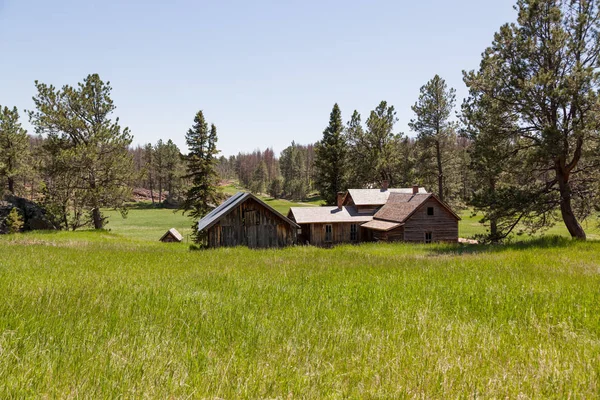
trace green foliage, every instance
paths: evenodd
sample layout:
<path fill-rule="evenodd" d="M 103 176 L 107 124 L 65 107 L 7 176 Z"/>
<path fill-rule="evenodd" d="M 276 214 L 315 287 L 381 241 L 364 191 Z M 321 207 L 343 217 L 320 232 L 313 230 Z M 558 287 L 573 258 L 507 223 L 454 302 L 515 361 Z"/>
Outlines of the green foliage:
<path fill-rule="evenodd" d="M 283 180 L 283 190 L 285 196 L 295 200 L 302 200 L 307 196 L 311 188 L 312 181 L 310 171 L 311 163 L 309 159 L 310 151 L 308 147 L 299 145 L 294 142 L 291 145 L 282 151 L 280 159 L 280 167 Z"/>
<path fill-rule="evenodd" d="M 362 127 L 360 114 L 355 110 L 346 128 L 346 134 L 349 145 L 348 156 L 351 173 L 349 180 L 349 187 L 363 187 L 380 186 L 386 180 L 392 187 L 399 182 L 404 180 L 404 173 L 398 168 L 401 163 L 402 134 L 394 134 L 394 127 L 397 120 L 395 108 L 383 100 L 370 114 L 365 124 L 366 130 Z"/>
<path fill-rule="evenodd" d="M 0 106 L 0 196 L 5 188 L 11 193 L 15 195 L 15 190 L 16 178 L 20 175 L 27 169 L 27 165 L 30 160 L 29 141 L 26 130 L 24 130 L 19 122 L 19 116 L 16 106 L 12 110 L 7 107 Z"/>
<path fill-rule="evenodd" d="M 12 208 L 4 222 L 4 223 L 9 234 L 17 233 L 22 231 L 24 224 L 23 218 L 20 214 L 19 210 L 16 208 Z"/>
<path fill-rule="evenodd" d="M 257 166 L 253 174 L 250 188 L 252 192 L 256 194 L 260 194 L 265 192 L 268 179 L 268 171 L 265 163 L 262 159 Z"/>
<path fill-rule="evenodd" d="M 574 238 L 585 239 L 586 235 L 579 221 L 587 217 L 598 197 L 598 168 L 600 164 L 600 117 L 598 119 L 600 79 L 599 65 L 600 43 L 598 32 L 600 28 L 600 9 L 597 1 L 579 0 L 519 0 L 517 4 L 518 18 L 517 23 L 504 25 L 496 35 L 492 44 L 484 53 L 479 71 L 465 74 L 465 81 L 473 96 L 488 96 L 506 107 L 509 114 L 517 118 L 518 126 L 505 138 L 515 144 L 512 160 L 518 164 L 510 173 L 515 177 L 513 186 L 524 201 L 515 208 L 516 213 L 509 212 L 513 204 L 509 203 L 506 218 L 514 220 L 519 218 L 544 225 L 552 224 L 554 212 L 560 210 L 563 222 Z"/>
<path fill-rule="evenodd" d="M 220 196 L 216 166 L 218 151 L 216 147 L 217 139 L 217 130 L 214 123 L 209 130 L 202 111 L 198 111 L 194 119 L 194 125 L 187 131 L 186 140 L 188 146 L 187 165 L 187 174 L 185 178 L 191 180 L 191 185 L 180 208 L 194 220 L 193 226 L 195 240 L 198 244 L 203 241 L 202 233 L 197 231 L 197 221 L 203 217 L 219 204 Z"/>
<path fill-rule="evenodd" d="M 181 178 L 184 173 L 183 168 L 181 152 L 175 143 L 170 139 L 165 143 L 161 138 L 151 150 L 151 163 L 149 167 L 153 172 L 154 179 L 158 182 L 159 200 L 162 204 L 166 203 L 174 203 L 179 199 L 178 193 L 181 186 Z M 163 199 L 163 191 L 167 191 L 167 198 Z"/>
<path fill-rule="evenodd" d="M 315 165 L 316 171 L 315 184 L 326 204 L 333 205 L 336 203 L 337 193 L 347 189 L 346 185 L 347 165 L 347 144 L 346 139 L 343 133 L 344 128 L 340 108 L 336 102 L 331 111 L 329 125 L 324 131 L 322 140 L 315 147 Z"/>
<path fill-rule="evenodd" d="M 75 88 L 66 84 L 61 90 L 36 81 L 37 94 L 33 99 L 36 107 L 36 111 L 29 111 L 29 117 L 37 132 L 47 136 L 43 146 L 44 150 L 43 170 L 45 178 L 44 201 L 48 208 L 59 212 L 57 219 L 62 222 L 61 227 L 74 229 L 90 225 L 97 229 L 103 228 L 106 218 L 102 216 L 100 209 L 106 207 L 116 208 L 125 213 L 125 203 L 130 197 L 130 183 L 133 169 L 131 156 L 128 151 L 132 138 L 128 128 L 121 129 L 118 117 L 114 122 L 109 117 L 116 109 L 110 96 L 112 89 L 109 83 L 104 83 L 96 73 L 88 76 Z"/>
<path fill-rule="evenodd" d="M 441 201 L 446 201 L 452 197 L 450 179 L 446 173 L 449 168 L 448 164 L 456 159 L 454 152 L 456 145 L 456 135 L 455 124 L 449 121 L 455 105 L 456 90 L 452 88 L 448 89 L 446 81 L 437 75 L 421 88 L 419 99 L 412 108 L 417 118 L 412 120 L 409 125 L 412 130 L 418 133 L 417 142 L 421 149 L 421 156 L 420 163 L 421 171 L 420 175 L 430 182 L 433 177 L 437 184 L 437 194 Z"/>
<path fill-rule="evenodd" d="M 283 180 L 281 177 L 277 177 L 271 181 L 268 191 L 270 196 L 276 199 L 280 197 L 283 190 Z"/>
<path fill-rule="evenodd" d="M 539 398 L 596 397 L 600 379 L 596 360 L 600 350 L 599 242 L 579 243 L 566 240 L 540 240 L 512 246 L 426 246 L 377 244 L 320 249 L 308 247 L 255 251 L 242 248 L 190 252 L 186 244 L 140 243 L 108 232 L 80 232 L 0 237 L 0 322 L 2 354 L 10 356 L 0 358 L 0 398 L 46 397 L 51 398 L 81 397 L 206 398 L 408 398 L 515 397 Z"/>

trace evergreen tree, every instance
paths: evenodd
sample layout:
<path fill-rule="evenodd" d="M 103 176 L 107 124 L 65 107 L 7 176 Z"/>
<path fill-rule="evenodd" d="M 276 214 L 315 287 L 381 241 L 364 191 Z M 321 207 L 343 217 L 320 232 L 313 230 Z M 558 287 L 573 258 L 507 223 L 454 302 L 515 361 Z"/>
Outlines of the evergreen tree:
<path fill-rule="evenodd" d="M 504 25 L 496 35 L 492 44 L 484 53 L 479 71 L 466 74 L 465 81 L 471 92 L 484 94 L 503 104 L 518 121 L 518 127 L 509 138 L 518 146 L 514 149 L 516 158 L 524 165 L 515 169 L 515 184 L 513 188 L 521 205 L 514 210 L 530 210 L 529 218 L 525 218 L 518 212 L 505 211 L 506 218 L 544 225 L 552 223 L 555 210 L 559 210 L 563 221 L 572 237 L 585 240 L 586 234 L 579 221 L 589 215 L 593 201 L 598 195 L 597 179 L 594 175 L 600 166 L 600 128 L 598 91 L 600 87 L 600 75 L 598 71 L 600 51 L 598 36 L 600 29 L 600 11 L 598 2 L 589 0 L 518 0 L 516 8 L 518 15 L 517 23 Z"/>
<path fill-rule="evenodd" d="M 344 130 L 340 109 L 336 102 L 330 114 L 329 126 L 324 130 L 322 140 L 318 142 L 315 149 L 316 157 L 315 163 L 316 173 L 316 186 L 320 193 L 326 204 L 332 205 L 336 203 L 337 193 L 346 189 L 345 176 L 347 173 L 346 166 L 347 144 L 343 131 Z"/>
<path fill-rule="evenodd" d="M 154 164 L 153 168 L 155 172 L 155 179 L 157 180 L 159 195 L 158 194 L 159 203 L 163 205 L 163 193 L 164 183 L 166 179 L 165 160 L 165 145 L 162 139 L 159 139 L 154 147 Z"/>
<path fill-rule="evenodd" d="M 361 188 L 371 180 L 371 169 L 368 164 L 371 158 L 366 155 L 367 145 L 364 130 L 362 126 L 361 115 L 355 109 L 350 120 L 347 124 L 345 130 L 345 134 L 348 145 L 347 162 L 349 171 L 347 179 L 348 187 L 355 188 Z"/>
<path fill-rule="evenodd" d="M 15 194 L 15 182 L 17 177 L 26 169 L 29 158 L 29 139 L 26 131 L 19 122 L 19 115 L 16 107 L 11 110 L 7 107 L 2 108 L 0 105 L 0 179 L 5 182 L 0 181 L 0 195 L 5 187 L 6 187 L 10 193 Z"/>
<path fill-rule="evenodd" d="M 151 143 L 147 143 L 144 147 L 144 153 L 143 157 L 144 161 L 144 166 L 143 175 L 146 181 L 146 186 L 150 191 L 150 195 L 152 204 L 155 204 L 154 192 L 155 170 L 155 159 L 154 148 Z"/>
<path fill-rule="evenodd" d="M 191 187 L 187 192 L 181 209 L 196 221 L 192 226 L 195 242 L 201 242 L 204 238 L 197 228 L 197 221 L 206 215 L 218 204 L 220 197 L 218 186 L 218 175 L 216 171 L 216 164 L 218 151 L 216 147 L 217 139 L 217 130 L 214 123 L 209 130 L 202 111 L 200 111 L 195 115 L 193 127 L 186 133 L 186 142 L 188 146 L 187 165 L 187 175 L 184 177 L 191 180 Z"/>
<path fill-rule="evenodd" d="M 448 191 L 445 179 L 444 160 L 452 160 L 453 156 L 449 152 L 456 140 L 454 125 L 449 119 L 455 104 L 455 90 L 447 87 L 446 81 L 437 75 L 421 88 L 419 99 L 412 108 L 417 117 L 411 121 L 409 125 L 413 131 L 418 133 L 417 139 L 424 151 L 424 161 L 431 159 L 435 160 L 435 168 L 437 175 L 437 196 L 444 202 Z"/>
<path fill-rule="evenodd" d="M 518 203 L 514 203 L 516 191 L 514 185 L 514 180 L 511 174 L 519 164 L 518 160 L 513 155 L 516 147 L 511 139 L 511 135 L 517 128 L 517 119 L 504 104 L 495 100 L 491 97 L 473 90 L 470 97 L 463 102 L 462 109 L 462 119 L 464 127 L 464 133 L 471 141 L 469 170 L 476 171 L 474 177 L 476 189 L 469 203 L 474 207 L 475 211 L 483 213 L 482 223 L 489 223 L 489 233 L 481 239 L 495 243 L 503 239 L 513 231 L 517 224 L 527 212 L 527 208 Z M 504 213 L 509 208 L 515 210 L 520 207 L 519 218 L 506 218 Z"/>
<path fill-rule="evenodd" d="M 268 172 L 266 164 L 263 160 L 261 160 L 255 170 L 253 174 L 251 185 L 251 191 L 257 194 L 265 193 L 268 176 Z"/>
<path fill-rule="evenodd" d="M 178 196 L 179 184 L 181 174 L 180 170 L 181 160 L 181 152 L 175 143 L 170 138 L 165 145 L 164 152 L 164 162 L 166 186 L 168 193 L 167 202 L 171 204 L 175 202 Z"/>
<path fill-rule="evenodd" d="M 310 148 L 293 143 L 282 151 L 280 159 L 280 166 L 283 179 L 283 189 L 285 196 L 295 200 L 302 200 L 306 197 L 310 189 L 310 175 L 308 163 L 310 162 L 309 149 Z"/>
<path fill-rule="evenodd" d="M 37 94 L 33 99 L 36 107 L 36 111 L 29 111 L 29 118 L 38 133 L 47 135 L 44 147 L 49 164 L 43 168 L 47 171 L 45 186 L 47 196 L 46 202 L 56 202 L 51 209 L 62 209 L 64 214 L 71 213 L 75 222 L 71 227 L 92 225 L 96 229 L 102 229 L 107 219 L 101 214 L 101 208 L 106 207 L 118 209 L 124 214 L 126 210 L 125 203 L 130 197 L 130 183 L 133 171 L 132 157 L 128 149 L 132 139 L 128 128 L 121 129 L 118 117 L 114 122 L 109 118 L 116 108 L 110 96 L 112 89 L 109 83 L 104 83 L 96 73 L 88 76 L 76 88 L 66 85 L 61 90 L 36 81 Z M 61 220 L 68 219 L 63 214 Z"/>

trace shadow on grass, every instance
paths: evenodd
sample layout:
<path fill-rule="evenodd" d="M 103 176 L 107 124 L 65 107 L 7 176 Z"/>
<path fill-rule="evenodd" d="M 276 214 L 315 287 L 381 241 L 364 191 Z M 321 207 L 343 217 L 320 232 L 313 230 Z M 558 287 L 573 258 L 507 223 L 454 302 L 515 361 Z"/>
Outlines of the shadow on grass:
<path fill-rule="evenodd" d="M 174 205 L 165 203 L 155 203 L 143 201 L 143 202 L 127 203 L 127 209 L 132 210 L 143 210 L 160 209 L 164 209 L 177 210 L 178 207 Z"/>
<path fill-rule="evenodd" d="M 507 251 L 541 249 L 549 249 L 570 247 L 578 243 L 585 243 L 562 236 L 544 236 L 544 237 L 515 241 L 503 244 L 462 244 L 450 246 L 441 246 L 433 248 L 430 252 L 437 255 L 446 254 L 451 254 L 458 255 L 463 254 L 486 253 L 497 253 Z M 597 241 L 591 241 L 591 243 L 600 243 Z"/>

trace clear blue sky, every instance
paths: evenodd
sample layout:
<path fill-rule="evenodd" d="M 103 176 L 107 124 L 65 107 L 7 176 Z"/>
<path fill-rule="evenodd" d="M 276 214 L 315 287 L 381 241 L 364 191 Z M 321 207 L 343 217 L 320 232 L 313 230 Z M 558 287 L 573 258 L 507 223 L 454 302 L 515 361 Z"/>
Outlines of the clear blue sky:
<path fill-rule="evenodd" d="M 478 68 L 481 53 L 492 41 L 493 35 L 503 23 L 515 20 L 514 0 L 476 0 L 286 1 L 264 0 L 245 1 L 37 0 L 0 0 L 0 104 L 25 109 L 33 108 L 34 80 L 58 86 L 77 83 L 90 73 L 97 73 L 113 86 L 113 97 L 122 125 L 131 127 L 135 143 L 155 142 L 160 138 L 173 139 L 185 153 L 185 132 L 191 126 L 195 112 L 202 108 L 207 119 L 218 126 L 219 147 L 225 155 L 272 146 L 277 154 L 292 141 L 307 143 L 319 140 L 334 102 L 338 102 L 346 122 L 355 108 L 365 117 L 383 99 L 394 105 L 398 113 L 397 131 L 410 134 L 407 124 L 413 115 L 410 107 L 417 99 L 420 87 L 437 73 L 458 90 L 458 105 L 466 94 L 461 70 Z"/>

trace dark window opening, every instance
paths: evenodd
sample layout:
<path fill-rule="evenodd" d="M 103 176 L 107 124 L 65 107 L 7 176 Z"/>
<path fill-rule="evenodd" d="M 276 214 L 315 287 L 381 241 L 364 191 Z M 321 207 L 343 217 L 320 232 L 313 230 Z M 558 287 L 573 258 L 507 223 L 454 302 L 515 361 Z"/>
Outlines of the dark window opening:
<path fill-rule="evenodd" d="M 431 232 L 427 232 L 426 234 L 425 232 L 425 243 L 430 244 L 428 243 L 432 243 L 432 234 Z"/>
<path fill-rule="evenodd" d="M 351 224 L 350 229 L 350 240 L 352 241 L 356 241 L 357 239 L 357 225 L 355 224 Z"/>
<path fill-rule="evenodd" d="M 331 242 L 332 240 L 332 225 L 328 224 L 329 225 L 325 225 L 325 242 Z"/>
<path fill-rule="evenodd" d="M 427 215 L 432 216 L 434 215 L 434 208 L 432 207 L 428 207 L 427 210 Z"/>

